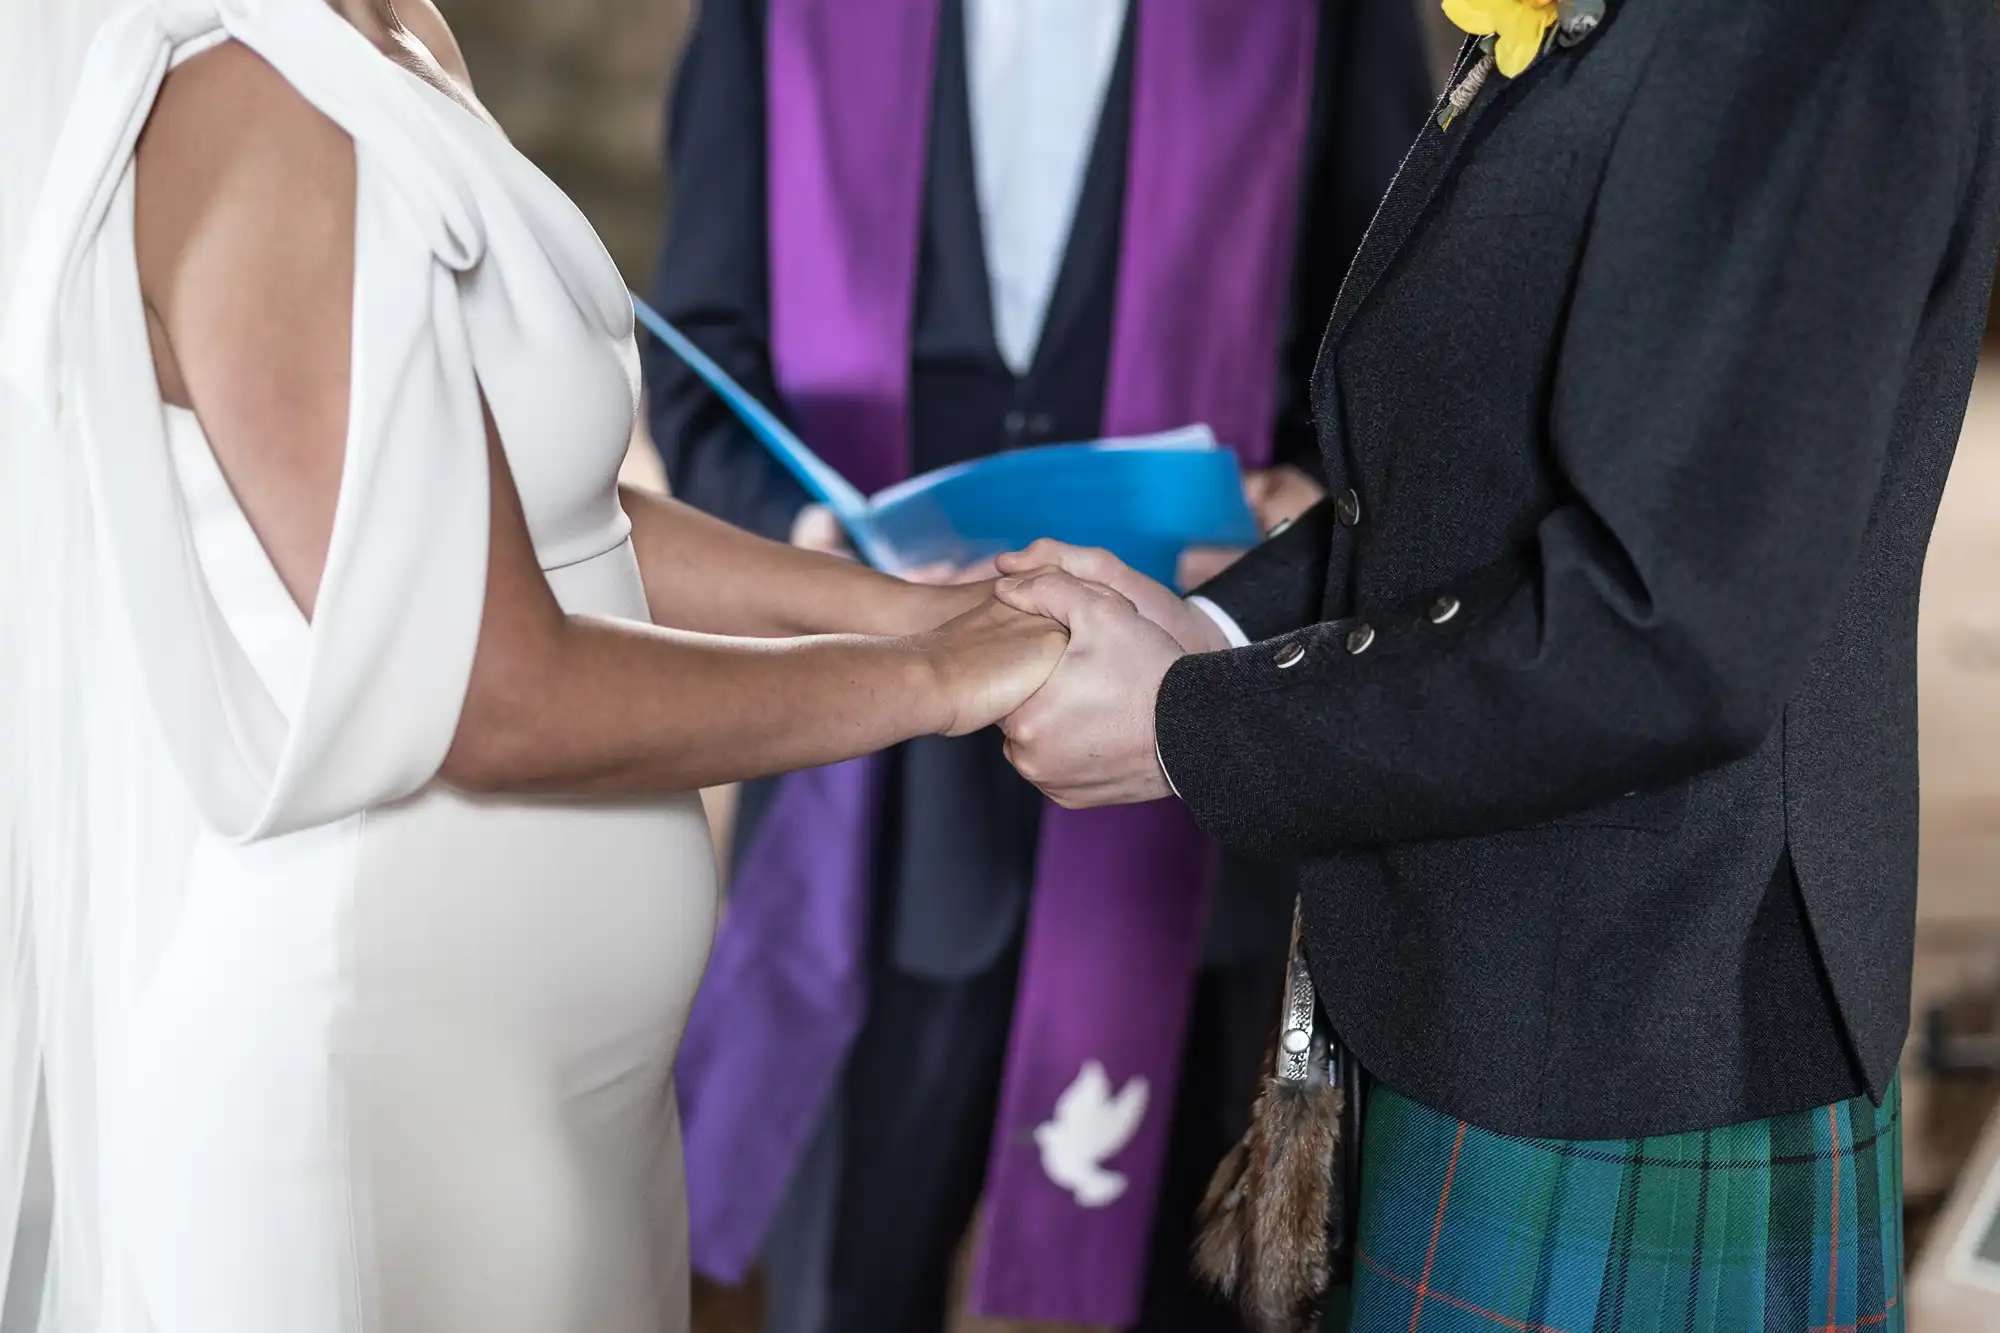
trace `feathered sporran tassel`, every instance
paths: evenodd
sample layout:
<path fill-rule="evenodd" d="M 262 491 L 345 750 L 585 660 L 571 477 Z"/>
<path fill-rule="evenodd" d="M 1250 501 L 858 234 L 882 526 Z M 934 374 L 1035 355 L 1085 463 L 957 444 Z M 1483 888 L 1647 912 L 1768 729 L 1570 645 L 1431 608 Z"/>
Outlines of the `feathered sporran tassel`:
<path fill-rule="evenodd" d="M 1347 1094 L 1334 1068 L 1332 1036 L 1320 1019 L 1317 997 L 1304 956 L 1296 906 L 1278 1039 L 1266 1057 L 1264 1079 L 1247 1133 L 1218 1168 L 1198 1213 L 1194 1271 L 1238 1304 L 1257 1333 L 1304 1333 L 1315 1326 L 1334 1274 L 1334 1229 L 1342 1224 L 1342 1123 Z"/>

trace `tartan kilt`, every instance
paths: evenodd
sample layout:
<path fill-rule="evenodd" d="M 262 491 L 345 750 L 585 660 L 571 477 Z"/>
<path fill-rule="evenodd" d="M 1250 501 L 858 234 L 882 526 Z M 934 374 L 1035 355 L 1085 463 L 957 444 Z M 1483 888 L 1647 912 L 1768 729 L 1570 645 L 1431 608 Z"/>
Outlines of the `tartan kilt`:
<path fill-rule="evenodd" d="M 1805 1112 L 1705 1131 L 1611 1142 L 1532 1140 L 1488 1132 L 1418 1105 L 1377 1084 L 1367 1098 L 1354 1282 L 1329 1300 L 1324 1333 L 1901 1333 L 1903 1321 L 1899 1084 L 1892 1084 L 1879 1109 L 1866 1096 Z"/>

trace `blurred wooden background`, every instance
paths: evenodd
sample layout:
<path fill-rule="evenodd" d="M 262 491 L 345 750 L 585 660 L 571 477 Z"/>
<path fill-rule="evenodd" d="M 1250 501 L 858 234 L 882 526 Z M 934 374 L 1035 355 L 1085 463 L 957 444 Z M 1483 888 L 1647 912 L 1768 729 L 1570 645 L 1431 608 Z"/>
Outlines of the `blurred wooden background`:
<path fill-rule="evenodd" d="M 630 284 L 643 290 L 653 267 L 664 200 L 660 155 L 666 91 L 692 18 L 692 0 L 439 0 L 465 52 L 481 97 L 518 145 L 575 200 L 597 228 Z"/>

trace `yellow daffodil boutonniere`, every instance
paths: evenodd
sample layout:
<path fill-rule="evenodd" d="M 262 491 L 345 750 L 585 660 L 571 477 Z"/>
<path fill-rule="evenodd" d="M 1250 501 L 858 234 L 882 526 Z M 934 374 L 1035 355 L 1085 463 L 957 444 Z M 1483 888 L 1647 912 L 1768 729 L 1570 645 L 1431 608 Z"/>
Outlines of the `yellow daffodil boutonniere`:
<path fill-rule="evenodd" d="M 1559 19 L 1557 0 L 1443 0 L 1444 13 L 1457 26 L 1471 35 L 1495 38 L 1493 54 L 1499 73 L 1510 79 L 1524 72 L 1540 54 L 1549 31 Z"/>
<path fill-rule="evenodd" d="M 1473 102 L 1495 71 L 1510 80 L 1521 75 L 1554 45 L 1574 45 L 1595 30 L 1605 14 L 1605 0 L 1442 0 L 1447 19 L 1467 33 L 1479 37 L 1482 56 L 1450 94 L 1439 118 L 1445 128 Z"/>

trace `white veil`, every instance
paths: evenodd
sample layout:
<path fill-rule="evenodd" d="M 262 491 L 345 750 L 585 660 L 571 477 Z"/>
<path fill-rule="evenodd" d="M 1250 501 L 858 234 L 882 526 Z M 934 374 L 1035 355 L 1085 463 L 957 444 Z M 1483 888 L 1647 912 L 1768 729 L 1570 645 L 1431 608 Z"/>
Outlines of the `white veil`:
<path fill-rule="evenodd" d="M 146 1333 L 148 1326 L 129 1289 L 99 1182 L 111 1098 L 100 1072 L 117 1068 L 132 997 L 143 986 L 179 909 L 174 858 L 184 858 L 198 824 L 152 730 L 127 633 L 107 594 L 79 449 L 64 426 L 50 427 L 0 379 L 0 1298 L 12 1323 L 2 1333 Z M 0 11 L 0 325 L 22 280 L 17 268 L 46 171 L 93 37 L 122 0 L 14 0 Z M 46 1101 L 47 1158 L 29 1161 L 37 1101 Z M 53 1207 L 41 1188 L 23 1191 L 31 1176 L 53 1181 Z"/>

